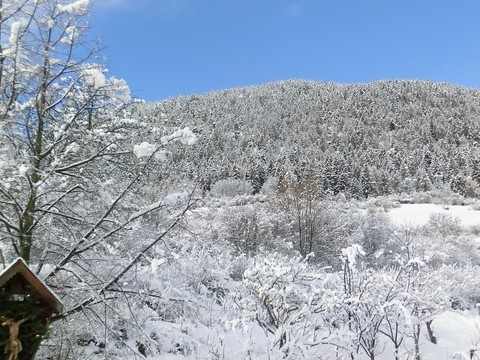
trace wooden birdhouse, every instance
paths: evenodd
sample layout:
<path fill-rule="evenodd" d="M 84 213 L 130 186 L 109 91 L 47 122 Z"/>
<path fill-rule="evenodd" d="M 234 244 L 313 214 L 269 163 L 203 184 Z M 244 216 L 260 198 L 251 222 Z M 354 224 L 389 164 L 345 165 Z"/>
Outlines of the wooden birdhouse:
<path fill-rule="evenodd" d="M 49 288 L 44 282 L 33 273 L 23 259 L 18 258 L 0 274 L 0 359 L 13 360 L 32 360 L 41 342 L 46 336 L 52 314 L 60 314 L 63 310 L 62 302 Z"/>

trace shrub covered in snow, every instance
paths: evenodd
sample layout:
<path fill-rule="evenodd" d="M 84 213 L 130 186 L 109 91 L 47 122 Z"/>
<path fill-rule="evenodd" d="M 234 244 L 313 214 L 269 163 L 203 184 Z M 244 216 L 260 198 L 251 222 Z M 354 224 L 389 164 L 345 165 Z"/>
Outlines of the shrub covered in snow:
<path fill-rule="evenodd" d="M 211 188 L 210 195 L 216 197 L 233 197 L 241 195 L 251 195 L 253 192 L 253 187 L 251 183 L 245 180 L 229 178 L 230 179 L 225 179 L 217 181 Z"/>

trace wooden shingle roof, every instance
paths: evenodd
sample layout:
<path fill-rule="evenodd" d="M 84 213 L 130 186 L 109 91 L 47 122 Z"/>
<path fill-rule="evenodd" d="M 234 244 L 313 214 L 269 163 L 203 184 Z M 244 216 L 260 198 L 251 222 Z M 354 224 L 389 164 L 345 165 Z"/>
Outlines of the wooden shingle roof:
<path fill-rule="evenodd" d="M 44 302 L 49 305 L 56 314 L 62 313 L 63 309 L 63 305 L 61 301 L 49 288 L 42 280 L 33 273 L 22 258 L 18 258 L 0 273 L 0 288 L 4 286 L 11 279 L 18 274 L 22 276 L 28 284 L 36 290 Z"/>

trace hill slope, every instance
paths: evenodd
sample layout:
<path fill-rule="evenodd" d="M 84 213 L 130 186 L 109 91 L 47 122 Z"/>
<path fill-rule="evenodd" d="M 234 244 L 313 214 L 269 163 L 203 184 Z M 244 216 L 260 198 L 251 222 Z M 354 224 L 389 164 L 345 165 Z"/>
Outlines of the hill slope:
<path fill-rule="evenodd" d="M 182 149 L 173 154 L 179 166 L 188 167 L 190 176 L 200 179 L 206 189 L 218 180 L 231 177 L 251 180 L 257 192 L 269 176 L 281 177 L 287 174 L 303 177 L 314 177 L 325 191 L 333 193 L 343 192 L 355 196 L 371 196 L 404 191 L 427 190 L 433 187 L 450 187 L 455 191 L 468 195 L 475 195 L 480 178 L 480 91 L 451 85 L 419 81 L 384 81 L 367 84 L 346 85 L 292 80 L 245 88 L 241 88 L 171 99 L 156 103 L 142 105 L 136 110 L 139 116 L 151 119 L 156 125 L 165 127 L 190 126 L 199 136 L 199 142 L 186 152 Z"/>

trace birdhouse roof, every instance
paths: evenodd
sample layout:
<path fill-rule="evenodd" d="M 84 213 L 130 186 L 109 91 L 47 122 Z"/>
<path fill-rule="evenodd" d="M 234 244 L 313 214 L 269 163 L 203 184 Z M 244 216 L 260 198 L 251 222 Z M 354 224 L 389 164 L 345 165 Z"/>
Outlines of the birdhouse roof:
<path fill-rule="evenodd" d="M 45 302 L 53 309 L 55 313 L 60 314 L 63 310 L 63 305 L 61 301 L 40 278 L 33 273 L 25 262 L 22 258 L 18 258 L 0 273 L 0 288 L 2 287 L 11 279 L 17 274 L 19 274 L 24 278 L 26 282 L 34 288 Z"/>

